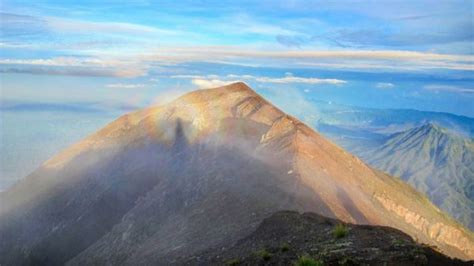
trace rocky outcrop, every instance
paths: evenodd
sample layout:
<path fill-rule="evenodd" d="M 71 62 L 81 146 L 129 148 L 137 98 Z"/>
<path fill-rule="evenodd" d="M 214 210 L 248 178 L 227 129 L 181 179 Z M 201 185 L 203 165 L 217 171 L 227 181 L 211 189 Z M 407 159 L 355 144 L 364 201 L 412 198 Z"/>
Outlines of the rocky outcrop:
<path fill-rule="evenodd" d="M 405 222 L 414 227 L 419 231 L 424 233 L 434 240 L 457 248 L 462 251 L 470 257 L 474 257 L 474 243 L 466 237 L 466 233 L 455 227 L 439 222 L 432 223 L 422 216 L 421 215 L 410 210 L 406 207 L 398 204 L 387 197 L 375 195 L 375 198 L 389 211 L 394 213 L 406 221 Z"/>
<path fill-rule="evenodd" d="M 232 245 L 209 250 L 195 255 L 191 258 L 186 257 L 178 258 L 177 263 L 185 265 L 297 265 L 299 261 L 305 260 L 324 265 L 418 265 L 442 266 L 457 265 L 472 265 L 473 261 L 463 261 L 447 257 L 428 246 L 418 244 L 409 236 L 400 231 L 387 227 L 346 224 L 339 220 L 331 219 L 312 213 L 301 214 L 289 211 L 282 211 L 273 214 L 262 222 L 254 232 Z"/>

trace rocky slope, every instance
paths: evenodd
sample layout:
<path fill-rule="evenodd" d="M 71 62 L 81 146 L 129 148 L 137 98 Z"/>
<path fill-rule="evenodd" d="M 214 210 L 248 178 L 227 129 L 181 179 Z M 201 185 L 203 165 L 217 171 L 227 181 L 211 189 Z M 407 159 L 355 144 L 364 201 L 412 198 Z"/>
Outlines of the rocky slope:
<path fill-rule="evenodd" d="M 264 220 L 253 233 L 230 246 L 212 249 L 196 255 L 191 258 L 185 257 L 177 259 L 183 265 L 294 265 L 304 260 L 323 265 L 427 265 L 433 266 L 466 265 L 472 265 L 474 261 L 463 261 L 450 258 L 427 246 L 414 242 L 411 237 L 398 230 L 389 227 L 345 224 L 340 221 L 324 217 L 314 213 L 307 213 L 301 214 L 291 211 L 283 211 L 273 214 Z"/>
<path fill-rule="evenodd" d="M 329 141 L 296 119 L 283 113 L 242 83 L 237 83 L 224 87 L 189 93 L 166 105 L 152 107 L 125 115 L 94 134 L 49 160 L 39 169 L 7 191 L 0 193 L 0 265 L 37 264 L 59 265 L 111 264 L 115 265 L 168 264 L 183 256 L 190 256 L 211 248 L 228 245 L 251 233 L 264 218 L 279 210 L 310 211 L 351 223 L 391 226 L 403 231 L 423 243 L 436 246 L 445 254 L 466 259 L 474 258 L 474 237 L 472 233 L 446 216 L 422 195 L 403 182 L 375 170 Z"/>

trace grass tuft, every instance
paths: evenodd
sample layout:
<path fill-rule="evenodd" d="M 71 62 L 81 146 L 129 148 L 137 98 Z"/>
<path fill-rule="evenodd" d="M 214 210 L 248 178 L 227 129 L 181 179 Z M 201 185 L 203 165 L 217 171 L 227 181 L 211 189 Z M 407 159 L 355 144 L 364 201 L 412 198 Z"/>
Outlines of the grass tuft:
<path fill-rule="evenodd" d="M 265 261 L 267 261 L 271 259 L 272 258 L 272 254 L 265 249 L 263 249 L 258 252 L 257 253 L 258 256 Z"/>
<path fill-rule="evenodd" d="M 226 260 L 225 265 L 230 266 L 235 266 L 240 264 L 241 263 L 239 259 L 232 259 L 227 261 Z"/>
<path fill-rule="evenodd" d="M 333 234 L 336 239 L 342 238 L 346 236 L 347 236 L 348 232 L 348 228 L 343 224 L 338 224 L 334 227 L 333 232 Z"/>
<path fill-rule="evenodd" d="M 295 266 L 323 266 L 323 263 L 319 260 L 314 259 L 306 255 L 304 255 L 299 257 L 295 264 Z"/>
<path fill-rule="evenodd" d="M 280 247 L 280 251 L 283 252 L 287 252 L 289 249 L 289 245 L 286 243 L 285 243 Z"/>

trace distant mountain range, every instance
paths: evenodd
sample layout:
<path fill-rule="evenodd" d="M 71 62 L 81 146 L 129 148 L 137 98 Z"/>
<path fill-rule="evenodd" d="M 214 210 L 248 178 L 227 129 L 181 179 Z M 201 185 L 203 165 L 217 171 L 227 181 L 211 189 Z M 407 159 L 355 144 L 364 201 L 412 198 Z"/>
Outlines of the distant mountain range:
<path fill-rule="evenodd" d="M 359 154 L 365 161 L 379 169 L 385 170 L 389 173 L 402 178 L 424 193 L 438 206 L 469 227 L 474 230 L 474 140 L 460 137 L 432 123 L 428 124 L 395 134 L 386 139 L 381 146 Z"/>
<path fill-rule="evenodd" d="M 374 169 L 328 140 L 300 121 L 282 112 L 241 82 L 222 87 L 191 92 L 166 105 L 155 106 L 127 114 L 45 162 L 41 167 L 0 195 L 0 265 L 63 265 L 153 265 L 179 264 L 179 258 L 196 256 L 214 248 L 231 246 L 252 233 L 264 219 L 281 210 L 312 212 L 349 223 L 389 226 L 399 229 L 422 243 L 434 246 L 446 255 L 466 259 L 474 259 L 474 236 L 472 232 L 443 213 L 424 196 L 402 181 Z"/>
<path fill-rule="evenodd" d="M 381 110 L 336 106 L 331 109 L 326 104 L 322 104 L 320 118 L 315 125 L 319 131 L 349 151 L 355 154 L 374 167 L 395 176 L 399 176 L 420 191 L 426 194 L 434 203 L 453 217 L 470 228 L 474 230 L 474 144 L 472 136 L 472 129 L 474 125 L 474 119 L 470 118 L 441 113 L 426 112 L 407 110 Z"/>
<path fill-rule="evenodd" d="M 314 105 L 314 110 L 303 110 L 298 116 L 302 118 L 307 122 L 314 126 L 325 125 L 358 129 L 365 129 L 375 133 L 384 134 L 396 133 L 401 131 L 428 123 L 435 123 L 457 134 L 467 137 L 474 137 L 474 118 L 447 113 L 437 112 L 422 111 L 407 109 L 381 109 L 347 106 L 325 101 L 312 100 L 312 105 Z"/>

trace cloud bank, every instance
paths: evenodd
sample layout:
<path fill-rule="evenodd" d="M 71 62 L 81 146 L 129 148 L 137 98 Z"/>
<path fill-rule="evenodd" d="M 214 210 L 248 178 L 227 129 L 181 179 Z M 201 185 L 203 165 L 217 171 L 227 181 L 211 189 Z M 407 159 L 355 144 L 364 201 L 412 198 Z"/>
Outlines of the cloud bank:
<path fill-rule="evenodd" d="M 200 88 L 209 88 L 223 86 L 232 83 L 240 81 L 255 81 L 261 83 L 288 84 L 320 84 L 341 85 L 347 83 L 347 81 L 338 79 L 327 79 L 299 77 L 288 75 L 281 77 L 254 76 L 250 75 L 242 75 L 230 74 L 225 76 L 213 75 L 174 75 L 170 78 L 181 79 L 190 79 L 193 84 Z"/>

